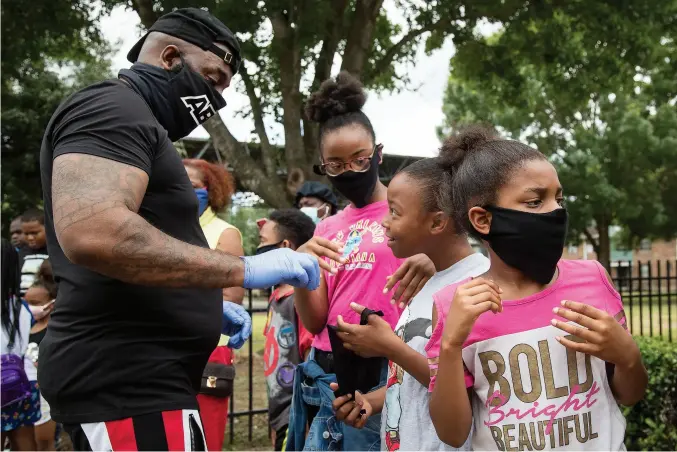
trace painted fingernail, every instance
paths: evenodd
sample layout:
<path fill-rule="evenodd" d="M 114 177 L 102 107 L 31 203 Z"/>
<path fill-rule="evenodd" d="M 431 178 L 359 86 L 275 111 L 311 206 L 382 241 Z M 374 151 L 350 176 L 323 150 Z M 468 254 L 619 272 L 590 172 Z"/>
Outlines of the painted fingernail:
<path fill-rule="evenodd" d="M 366 413 L 366 409 L 362 409 L 361 411 L 360 409 L 360 415 L 365 415 Z"/>
<path fill-rule="evenodd" d="M 566 302 L 567 302 L 566 300 L 562 300 L 561 303 L 562 306 L 566 306 Z"/>
<path fill-rule="evenodd" d="M 556 336 L 555 338 L 558 342 L 562 342 L 561 341 L 562 338 L 560 336 Z"/>
<path fill-rule="evenodd" d="M 348 399 L 351 399 L 353 397 L 351 396 L 353 395 L 349 394 L 347 395 Z"/>
<path fill-rule="evenodd" d="M 554 314 L 558 314 L 559 310 L 559 308 L 555 307 L 554 309 L 553 307 L 553 312 Z"/>
<path fill-rule="evenodd" d="M 557 326 L 557 322 L 554 318 L 553 320 L 552 318 L 551 323 L 553 326 Z"/>
<path fill-rule="evenodd" d="M 405 305 L 406 304 L 402 302 L 402 303 L 399 304 L 399 308 L 402 309 L 404 309 Z"/>
<path fill-rule="evenodd" d="M 386 294 L 388 292 L 387 288 L 384 288 L 383 290 L 383 294 Z"/>

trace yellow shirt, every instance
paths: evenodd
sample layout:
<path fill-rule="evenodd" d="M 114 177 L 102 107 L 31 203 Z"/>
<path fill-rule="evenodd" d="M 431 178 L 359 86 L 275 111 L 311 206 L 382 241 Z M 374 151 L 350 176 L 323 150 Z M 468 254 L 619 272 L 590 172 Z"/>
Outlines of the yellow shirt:
<path fill-rule="evenodd" d="M 241 244 L 242 242 L 242 236 L 240 232 L 236 227 L 217 217 L 214 211 L 208 206 L 199 219 L 200 225 L 211 249 L 216 249 L 216 246 L 221 235 L 226 229 L 233 229 L 237 231 L 240 236 Z"/>
<path fill-rule="evenodd" d="M 241 242 L 242 242 L 242 236 L 240 231 L 236 227 L 217 217 L 214 211 L 208 206 L 199 219 L 200 225 L 211 249 L 215 249 L 222 232 L 228 229 L 234 229 L 239 233 Z M 228 336 L 221 335 L 218 346 L 226 345 L 228 341 Z"/>

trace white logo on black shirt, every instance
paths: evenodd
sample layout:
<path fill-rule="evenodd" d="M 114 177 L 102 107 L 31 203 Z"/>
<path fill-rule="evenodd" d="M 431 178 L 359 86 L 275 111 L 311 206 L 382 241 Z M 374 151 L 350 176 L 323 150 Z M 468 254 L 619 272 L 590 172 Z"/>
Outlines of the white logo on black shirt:
<path fill-rule="evenodd" d="M 181 97 L 181 99 L 188 109 L 189 107 L 190 113 L 197 125 L 199 125 L 203 123 L 214 115 L 215 111 L 206 95 L 200 95 L 198 96 L 189 96 Z"/>

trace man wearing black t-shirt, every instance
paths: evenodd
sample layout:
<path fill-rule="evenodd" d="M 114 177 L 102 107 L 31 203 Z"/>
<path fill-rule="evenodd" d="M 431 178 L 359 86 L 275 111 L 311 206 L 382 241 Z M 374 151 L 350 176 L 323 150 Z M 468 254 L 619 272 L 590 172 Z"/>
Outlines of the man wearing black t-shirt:
<path fill-rule="evenodd" d="M 231 31 L 207 12 L 193 8 L 178 10 L 161 17 L 127 55 L 134 66 L 120 72 L 119 79 L 101 82 L 73 94 L 57 109 L 47 127 L 41 150 L 41 167 L 48 247 L 59 292 L 48 330 L 40 346 L 39 383 L 55 420 L 64 424 L 78 450 L 205 450 L 196 396 L 204 366 L 221 333 L 248 335 L 252 326 L 246 312 L 221 301 L 222 287 L 268 287 L 282 283 L 313 289 L 319 285 L 319 269 L 316 257 L 284 250 L 267 253 L 265 257 L 236 257 L 209 249 L 198 222 L 198 200 L 172 141 L 183 137 L 226 105 L 221 95 L 240 65 L 239 44 Z"/>

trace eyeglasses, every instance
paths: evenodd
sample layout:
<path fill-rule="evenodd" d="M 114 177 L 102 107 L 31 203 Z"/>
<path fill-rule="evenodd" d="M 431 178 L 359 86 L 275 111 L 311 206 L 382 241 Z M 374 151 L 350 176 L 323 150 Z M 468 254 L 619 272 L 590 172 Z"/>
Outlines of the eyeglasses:
<path fill-rule="evenodd" d="M 381 151 L 383 147 L 382 144 L 376 144 L 370 156 L 360 157 L 347 162 L 335 161 L 313 165 L 314 173 L 318 175 L 326 175 L 332 177 L 337 176 L 347 171 L 362 173 L 368 171 L 371 166 L 371 161 L 375 153 Z"/>

